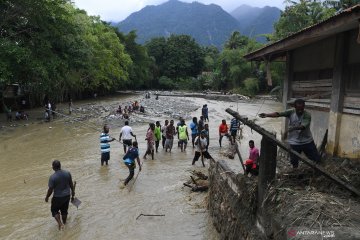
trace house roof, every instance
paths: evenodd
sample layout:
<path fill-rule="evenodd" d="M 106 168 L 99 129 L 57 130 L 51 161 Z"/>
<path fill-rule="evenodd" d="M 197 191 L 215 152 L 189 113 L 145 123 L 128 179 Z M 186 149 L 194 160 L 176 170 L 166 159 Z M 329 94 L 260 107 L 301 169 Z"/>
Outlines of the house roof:
<path fill-rule="evenodd" d="M 244 56 L 247 60 L 259 61 L 263 61 L 264 59 L 271 60 L 281 57 L 285 55 L 287 51 L 295 49 L 318 41 L 341 32 L 344 32 L 359 27 L 360 11 L 360 4 L 344 10 L 338 14 L 312 26 L 303 29 L 287 37 L 265 46 L 248 54 Z"/>

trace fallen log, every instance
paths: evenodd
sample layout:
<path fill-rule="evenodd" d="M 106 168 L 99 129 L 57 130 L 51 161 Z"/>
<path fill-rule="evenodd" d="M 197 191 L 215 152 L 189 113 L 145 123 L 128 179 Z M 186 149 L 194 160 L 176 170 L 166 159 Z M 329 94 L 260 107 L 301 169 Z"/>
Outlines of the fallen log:
<path fill-rule="evenodd" d="M 185 183 L 183 183 L 183 185 L 188 187 L 191 188 L 192 191 L 195 192 L 204 191 L 208 190 L 208 186 L 193 186 L 189 184 Z"/>
<path fill-rule="evenodd" d="M 243 116 L 240 116 L 239 113 L 227 107 L 226 112 L 228 113 L 240 121 L 245 125 L 246 125 L 260 134 L 268 140 L 274 143 L 278 146 L 291 154 L 292 154 L 299 158 L 299 160 L 306 164 L 312 168 L 316 169 L 319 173 L 323 175 L 345 189 L 349 191 L 358 197 L 360 196 L 360 191 L 353 186 L 344 182 L 336 176 L 328 172 L 322 167 L 318 165 L 317 164 L 306 157 L 300 154 L 293 150 L 288 146 L 284 143 L 275 138 L 272 134 L 265 129 L 254 123 L 254 122 Z"/>

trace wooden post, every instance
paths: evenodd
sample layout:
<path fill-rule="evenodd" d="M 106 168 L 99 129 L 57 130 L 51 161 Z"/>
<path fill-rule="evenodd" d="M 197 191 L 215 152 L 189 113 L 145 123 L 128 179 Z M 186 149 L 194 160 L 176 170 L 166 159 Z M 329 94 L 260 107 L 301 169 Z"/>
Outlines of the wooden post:
<path fill-rule="evenodd" d="M 263 203 L 267 190 L 269 184 L 275 179 L 276 173 L 276 167 L 277 149 L 277 145 L 270 139 L 265 136 L 263 136 L 261 141 L 260 160 L 259 164 L 258 195 L 258 208 L 260 209 Z"/>
<path fill-rule="evenodd" d="M 343 107 L 344 96 L 345 80 L 344 74 L 345 75 L 344 66 L 347 61 L 348 43 L 348 33 L 342 33 L 337 36 L 336 41 L 335 56 L 333 74 L 332 87 L 331 102 L 330 107 L 328 128 L 329 130 L 327 143 L 328 141 L 327 150 L 331 155 L 337 155 L 338 151 L 339 139 L 340 134 L 341 118 Z"/>

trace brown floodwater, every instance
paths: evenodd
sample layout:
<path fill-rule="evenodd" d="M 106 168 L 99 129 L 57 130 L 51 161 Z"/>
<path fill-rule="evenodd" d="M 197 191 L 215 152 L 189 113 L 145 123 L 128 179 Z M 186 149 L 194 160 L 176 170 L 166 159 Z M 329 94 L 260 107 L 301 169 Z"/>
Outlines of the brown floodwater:
<path fill-rule="evenodd" d="M 161 147 L 153 160 L 146 160 L 143 165 L 143 169 L 131 191 L 120 188 L 121 182 L 128 174 L 128 170 L 122 162 L 123 148 L 118 142 L 111 142 L 111 158 L 109 166 L 100 167 L 99 133 L 82 123 L 66 123 L 62 118 L 49 123 L 36 120 L 26 126 L 21 125 L 15 128 L 10 127 L 8 123 L 2 123 L 5 127 L 0 130 L 0 239 L 153 239 L 219 239 L 219 235 L 214 228 L 206 208 L 206 193 L 190 193 L 189 188 L 184 188 L 182 184 L 189 179 L 189 171 L 203 169 L 200 165 L 192 166 L 193 148 L 189 147 L 183 154 L 175 145 L 171 154 L 165 153 Z M 77 182 L 76 195 L 82 202 L 78 210 L 70 205 L 68 221 L 64 230 L 60 232 L 50 212 L 50 203 L 44 202 L 49 176 L 53 173 L 51 162 L 55 159 L 61 160 L 62 168 L 70 171 Z M 215 159 L 224 159 L 221 154 L 226 145 L 221 150 L 218 145 L 217 134 L 218 126 L 223 118 L 228 121 L 232 118 L 224 110 L 228 107 L 239 110 L 240 114 L 254 118 L 260 107 L 262 113 L 281 110 L 281 104 L 270 101 L 251 103 L 242 103 L 210 101 L 203 99 L 192 99 L 200 108 L 191 115 L 200 116 L 202 104 L 208 103 L 209 110 L 211 139 L 209 151 Z M 244 127 L 241 149 L 244 159 L 248 154 L 247 140 L 254 139 L 256 146 L 260 144 L 260 136 Z M 143 154 L 146 146 L 144 139 L 148 124 L 136 124 L 133 128 L 139 142 L 141 155 Z M 279 131 L 280 119 L 262 119 L 257 122 L 271 131 Z M 226 160 L 234 171 L 240 171 L 241 166 L 236 157 L 234 160 Z M 120 129 L 117 125 L 110 128 L 110 134 L 118 138 Z M 136 220 L 140 214 L 164 214 L 164 217 L 149 217 L 143 216 Z M 101 101 L 101 104 L 117 101 L 117 97 Z M 101 130 L 101 124 L 92 122 L 83 122 L 97 127 Z M 164 121 L 165 117 L 152 119 Z"/>

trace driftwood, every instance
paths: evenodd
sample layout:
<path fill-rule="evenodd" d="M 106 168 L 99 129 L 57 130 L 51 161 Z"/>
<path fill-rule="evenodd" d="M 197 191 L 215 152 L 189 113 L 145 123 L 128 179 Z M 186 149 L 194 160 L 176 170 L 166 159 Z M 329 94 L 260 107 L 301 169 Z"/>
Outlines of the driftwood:
<path fill-rule="evenodd" d="M 142 214 L 142 213 L 135 219 L 137 220 L 142 216 L 153 216 L 151 217 L 155 216 L 160 217 L 161 215 L 161 217 L 166 215 L 164 214 Z"/>
<path fill-rule="evenodd" d="M 208 176 L 207 176 L 201 172 L 199 171 L 194 171 L 196 170 L 192 171 L 192 174 L 198 177 L 199 179 L 206 180 L 208 179 Z"/>
<path fill-rule="evenodd" d="M 275 138 L 272 134 L 263 128 L 251 121 L 246 118 L 241 116 L 236 112 L 229 108 L 225 110 L 228 113 L 239 120 L 245 125 L 246 125 L 257 132 L 270 141 L 274 143 L 278 146 L 291 154 L 295 155 L 301 161 L 312 168 L 316 169 L 319 173 L 338 184 L 340 186 L 354 194 L 359 197 L 360 195 L 360 191 L 353 186 L 344 182 L 336 176 L 328 172 L 322 167 L 318 165 L 317 164 L 306 157 L 300 154 L 293 150 L 288 146 L 284 143 Z"/>
<path fill-rule="evenodd" d="M 188 187 L 191 188 L 192 191 L 195 192 L 202 191 L 206 191 L 208 190 L 208 186 L 193 186 L 189 184 L 185 183 L 183 183 L 183 185 Z"/>
<path fill-rule="evenodd" d="M 192 179 L 187 182 L 183 183 L 184 186 L 191 188 L 192 191 L 196 192 L 200 191 L 204 191 L 208 190 L 208 186 L 209 184 L 208 180 L 208 176 L 200 172 L 194 171 L 193 170 L 192 174 L 198 176 L 198 179 L 196 179 L 192 176 L 189 177 Z"/>

